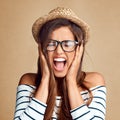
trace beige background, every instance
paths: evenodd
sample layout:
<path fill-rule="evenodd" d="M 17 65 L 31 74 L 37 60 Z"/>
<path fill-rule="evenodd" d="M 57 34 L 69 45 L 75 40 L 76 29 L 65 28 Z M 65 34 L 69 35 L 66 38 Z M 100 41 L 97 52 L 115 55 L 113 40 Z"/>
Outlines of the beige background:
<path fill-rule="evenodd" d="M 37 44 L 34 42 L 31 31 L 31 27 L 33 23 L 39 16 L 43 15 L 53 8 L 59 6 L 64 6 L 72 8 L 75 12 L 91 26 L 91 33 L 90 40 L 87 45 L 87 51 L 84 64 L 84 69 L 90 71 L 97 71 L 103 74 L 105 78 L 107 86 L 107 113 L 106 120 L 118 120 L 119 116 L 120 88 L 120 52 L 119 48 L 120 44 L 120 0 L 0 0 L 0 120 L 9 120 L 13 119 L 15 103 L 16 88 L 21 75 L 27 72 L 36 72 L 37 52 Z"/>

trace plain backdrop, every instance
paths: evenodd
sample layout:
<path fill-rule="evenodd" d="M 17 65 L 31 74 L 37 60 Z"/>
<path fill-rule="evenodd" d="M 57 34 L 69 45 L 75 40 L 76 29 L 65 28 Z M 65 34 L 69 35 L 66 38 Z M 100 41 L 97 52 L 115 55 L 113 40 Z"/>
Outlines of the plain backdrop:
<path fill-rule="evenodd" d="M 32 25 L 35 20 L 39 17 L 47 13 L 52 9 L 58 6 L 62 6 L 69 7 L 80 17 L 87 22 L 90 26 L 90 37 L 89 41 L 86 46 L 86 51 L 83 68 L 86 71 L 95 71 L 99 72 L 103 74 L 106 81 L 107 89 L 107 111 L 106 120 L 119 120 L 120 87 L 120 45 L 120 0 L 0 0 L 0 120 L 12 120 L 14 115 L 15 105 L 16 89 L 20 78 L 24 73 L 31 72 L 37 72 L 37 60 L 38 56 L 37 49 L 37 45 L 34 41 L 31 30 Z"/>

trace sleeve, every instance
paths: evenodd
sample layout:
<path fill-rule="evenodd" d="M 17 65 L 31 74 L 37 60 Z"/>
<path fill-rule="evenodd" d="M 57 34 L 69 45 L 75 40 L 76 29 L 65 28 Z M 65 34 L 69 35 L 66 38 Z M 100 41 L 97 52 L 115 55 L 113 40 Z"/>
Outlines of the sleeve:
<path fill-rule="evenodd" d="M 72 116 L 73 120 L 105 120 L 106 108 L 106 87 L 104 86 L 100 86 L 98 87 L 91 90 L 91 91 L 93 95 L 93 98 L 89 106 L 88 106 L 85 104 L 82 105 L 77 108 L 74 108 L 76 109 L 70 111 Z"/>
<path fill-rule="evenodd" d="M 32 97 L 32 94 L 35 88 L 32 86 L 25 85 L 22 85 L 18 86 L 16 98 L 16 105 L 14 117 L 14 120 L 42 120 L 44 119 L 44 115 L 47 105 L 44 103 L 43 103 L 40 101 Z"/>

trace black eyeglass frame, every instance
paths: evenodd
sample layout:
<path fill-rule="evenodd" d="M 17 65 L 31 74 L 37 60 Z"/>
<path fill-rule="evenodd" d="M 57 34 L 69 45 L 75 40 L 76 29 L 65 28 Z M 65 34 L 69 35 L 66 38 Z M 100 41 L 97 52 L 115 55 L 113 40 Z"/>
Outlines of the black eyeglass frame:
<path fill-rule="evenodd" d="M 48 50 L 46 45 L 46 49 L 45 47 L 46 50 L 52 52 L 50 51 L 55 51 L 57 48 L 60 43 L 60 45 L 61 47 L 64 52 L 71 52 L 75 50 L 77 46 L 78 44 L 79 46 L 79 42 L 75 40 L 65 40 L 61 41 L 50 39 L 50 41 L 53 41 L 57 43 L 56 46 L 57 47 L 53 50 Z M 69 41 L 67 42 L 71 41 L 69 42 L 74 42 L 75 44 L 75 45 L 74 49 L 70 51 L 64 50 L 64 48 L 62 44 L 65 42 Z"/>

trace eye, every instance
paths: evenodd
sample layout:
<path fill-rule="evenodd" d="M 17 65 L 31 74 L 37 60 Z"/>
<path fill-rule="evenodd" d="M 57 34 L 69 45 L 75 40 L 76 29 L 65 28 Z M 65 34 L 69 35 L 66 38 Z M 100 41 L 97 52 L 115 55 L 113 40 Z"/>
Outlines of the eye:
<path fill-rule="evenodd" d="M 74 41 L 64 41 L 63 44 L 65 47 L 70 47 L 75 45 Z"/>
<path fill-rule="evenodd" d="M 55 50 L 57 46 L 57 42 L 52 40 L 51 39 L 48 43 L 46 48 L 45 49 L 49 51 L 51 51 Z"/>
<path fill-rule="evenodd" d="M 56 46 L 57 45 L 55 41 L 50 41 L 48 44 L 48 46 Z"/>

